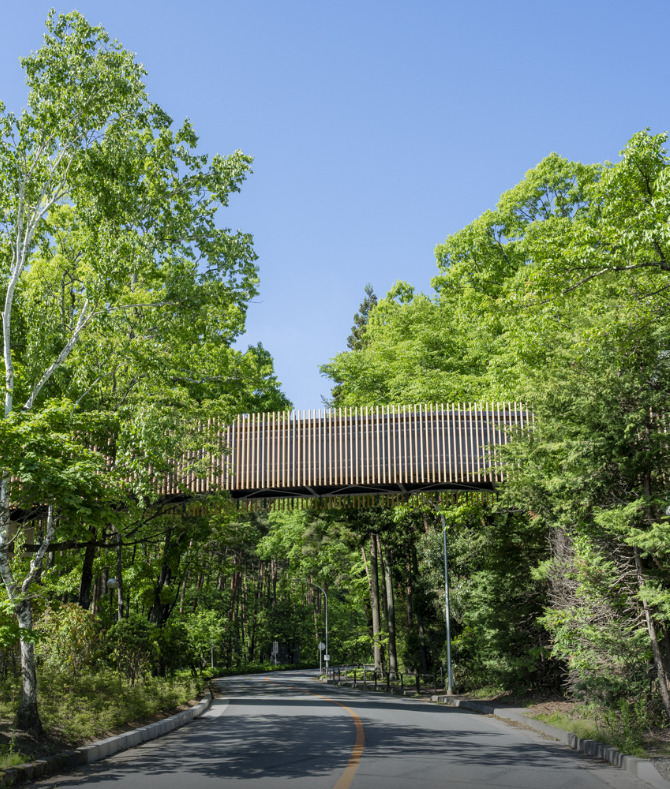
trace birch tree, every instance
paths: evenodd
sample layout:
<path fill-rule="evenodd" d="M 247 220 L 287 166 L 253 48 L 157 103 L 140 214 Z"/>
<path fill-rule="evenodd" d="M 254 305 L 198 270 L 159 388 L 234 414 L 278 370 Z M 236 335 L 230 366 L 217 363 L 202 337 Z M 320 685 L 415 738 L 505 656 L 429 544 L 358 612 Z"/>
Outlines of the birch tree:
<path fill-rule="evenodd" d="M 49 13 L 43 47 L 22 60 L 29 92 L 25 110 L 17 116 L 0 104 L 0 276 L 2 284 L 2 355 L 5 383 L 3 418 L 8 427 L 45 408 L 52 398 L 79 390 L 77 401 L 82 402 L 94 383 L 118 370 L 144 316 L 156 315 L 146 333 L 156 339 L 169 323 L 186 324 L 195 286 L 216 291 L 206 338 L 229 341 L 242 330 L 246 303 L 256 292 L 257 275 L 250 236 L 218 227 L 217 212 L 239 188 L 250 167 L 250 158 L 240 153 L 209 158 L 196 152 L 197 136 L 188 120 L 175 130 L 170 117 L 147 98 L 143 67 L 101 28 L 91 26 L 77 11 L 63 16 Z M 31 640 L 30 595 L 58 523 L 60 502 L 41 492 L 48 510 L 42 541 L 23 580 L 15 577 L 11 514 L 14 500 L 30 481 L 5 461 L 0 479 L 0 574 L 23 632 L 22 645 L 23 688 L 17 723 L 21 729 L 40 731 Z M 99 369 L 96 375 L 81 371 L 85 357 L 78 353 L 90 338 L 87 358 L 97 354 Z M 208 361 L 215 366 L 217 354 L 210 349 Z M 193 363 L 184 374 L 193 375 Z"/>

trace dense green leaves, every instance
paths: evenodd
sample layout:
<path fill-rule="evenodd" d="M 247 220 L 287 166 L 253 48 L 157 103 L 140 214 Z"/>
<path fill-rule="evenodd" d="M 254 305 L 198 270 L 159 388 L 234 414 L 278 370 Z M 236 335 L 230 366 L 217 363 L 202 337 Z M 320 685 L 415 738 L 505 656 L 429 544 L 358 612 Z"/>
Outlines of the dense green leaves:
<path fill-rule="evenodd" d="M 588 699 L 619 709 L 644 691 L 650 667 L 658 678 L 657 689 L 670 716 L 668 693 L 670 587 L 667 468 L 670 460 L 667 421 L 669 396 L 668 247 L 670 220 L 670 161 L 664 148 L 667 135 L 641 131 L 632 137 L 615 163 L 585 165 L 551 154 L 502 197 L 497 206 L 435 248 L 439 275 L 432 281 L 438 295 L 429 298 L 404 285 L 395 288 L 369 313 L 364 346 L 340 354 L 322 369 L 337 385 L 337 400 L 348 405 L 418 401 L 526 400 L 535 414 L 534 426 L 512 443 L 507 458 L 512 477 L 495 514 L 485 514 L 475 539 L 466 510 L 451 512 L 456 570 L 464 585 L 456 594 L 457 653 L 474 674 L 497 664 L 507 684 L 549 669 L 548 649 L 567 670 L 570 686 Z M 500 606 L 500 599 L 520 593 L 529 605 L 517 601 L 518 618 Z M 502 546 L 524 532 L 515 554 Z M 551 642 L 544 641 L 539 625 L 545 627 Z M 616 646 L 625 632 L 626 648 Z M 512 633 L 524 634 L 516 644 Z M 653 709 L 658 696 L 647 699 Z M 469 547 L 461 559 L 461 544 Z"/>

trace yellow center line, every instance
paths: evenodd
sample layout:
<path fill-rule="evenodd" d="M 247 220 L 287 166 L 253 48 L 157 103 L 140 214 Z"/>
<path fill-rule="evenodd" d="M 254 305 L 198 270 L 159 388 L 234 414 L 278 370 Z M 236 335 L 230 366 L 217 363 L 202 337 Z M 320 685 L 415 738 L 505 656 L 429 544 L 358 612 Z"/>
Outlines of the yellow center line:
<path fill-rule="evenodd" d="M 354 777 L 357 770 L 363 753 L 365 740 L 364 728 L 361 720 L 355 711 L 346 705 L 334 699 L 318 694 L 310 692 L 294 686 L 288 686 L 283 683 L 272 682 L 273 684 L 302 692 L 308 695 L 311 695 L 337 705 L 341 707 L 348 712 L 354 721 L 356 732 L 356 737 L 353 749 L 347 765 L 342 775 L 334 787 L 334 789 L 348 789 Z M 270 682 L 267 676 L 264 681 Z"/>

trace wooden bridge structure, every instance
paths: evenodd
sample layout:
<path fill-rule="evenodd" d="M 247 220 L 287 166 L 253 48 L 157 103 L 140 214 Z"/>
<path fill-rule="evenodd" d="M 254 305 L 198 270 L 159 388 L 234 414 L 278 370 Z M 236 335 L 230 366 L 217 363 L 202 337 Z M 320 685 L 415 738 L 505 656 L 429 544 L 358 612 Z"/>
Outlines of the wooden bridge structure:
<path fill-rule="evenodd" d="M 160 486 L 166 496 L 188 489 L 193 495 L 225 490 L 245 508 L 256 502 L 321 500 L 333 506 L 383 496 L 405 497 L 413 492 L 491 492 L 505 477 L 499 448 L 510 440 L 511 429 L 527 427 L 533 416 L 520 403 L 470 404 L 387 406 L 239 415 L 233 423 L 214 431 L 215 450 L 198 459 L 205 469 L 197 473 L 186 470 L 193 457 L 184 458 Z"/>

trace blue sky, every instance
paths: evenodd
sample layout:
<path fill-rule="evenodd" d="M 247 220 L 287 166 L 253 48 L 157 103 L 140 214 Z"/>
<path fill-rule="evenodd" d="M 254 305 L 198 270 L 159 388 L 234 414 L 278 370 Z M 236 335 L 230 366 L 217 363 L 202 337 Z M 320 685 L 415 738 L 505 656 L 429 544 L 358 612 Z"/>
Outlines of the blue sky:
<path fill-rule="evenodd" d="M 249 309 L 248 331 L 242 346 L 260 341 L 273 353 L 279 380 L 298 409 L 319 408 L 330 387 L 317 368 L 343 348 L 367 281 L 381 297 L 400 278 L 427 292 L 435 269 L 433 247 L 488 209 L 550 151 L 585 162 L 614 160 L 631 135 L 645 126 L 656 132 L 669 130 L 670 82 L 668 69 L 670 0 L 564 0 L 560 3 L 521 0 L 320 2 L 263 0 L 117 1 L 81 0 L 78 4 L 32 1 L 5 4 L 0 35 L 0 98 L 13 110 L 21 107 L 26 94 L 18 58 L 40 46 L 44 20 L 51 5 L 63 12 L 77 8 L 93 23 L 101 24 L 145 63 L 151 97 L 178 121 L 189 116 L 200 136 L 202 152 L 227 154 L 238 148 L 255 157 L 254 172 L 222 218 L 223 225 L 253 233 L 260 266 L 261 295 Z"/>

